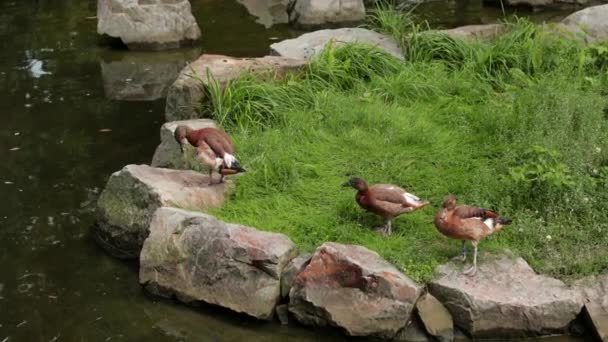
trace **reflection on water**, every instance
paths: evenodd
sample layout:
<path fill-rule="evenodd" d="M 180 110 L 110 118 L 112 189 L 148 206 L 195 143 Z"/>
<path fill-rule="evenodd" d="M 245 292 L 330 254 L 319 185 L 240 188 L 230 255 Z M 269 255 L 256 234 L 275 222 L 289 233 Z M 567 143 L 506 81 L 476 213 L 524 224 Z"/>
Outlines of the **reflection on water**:
<path fill-rule="evenodd" d="M 171 51 L 162 53 L 148 52 L 104 52 L 100 64 L 105 93 L 108 99 L 134 101 L 151 101 L 161 99 L 166 96 L 168 88 L 175 80 L 187 63 L 196 59 L 202 53 L 199 48 Z"/>
<path fill-rule="evenodd" d="M 352 339 L 330 333 L 254 321 L 210 308 L 190 308 L 145 296 L 137 282 L 137 266 L 116 260 L 106 255 L 91 241 L 90 228 L 94 221 L 95 202 L 110 174 L 127 164 L 148 162 L 159 140 L 158 133 L 163 121 L 164 102 L 161 97 L 183 63 L 197 56 L 197 50 L 176 51 L 149 55 L 124 51 L 112 51 L 99 45 L 95 20 L 88 19 L 96 13 L 96 0 L 8 0 L 0 2 L 0 138 L 0 331 L 0 342 L 29 341 L 313 341 L 343 341 Z M 194 13 L 203 31 L 202 51 L 240 56 L 260 56 L 266 54 L 271 41 L 299 34 L 284 25 L 275 25 L 268 29 L 255 21 L 269 23 L 267 14 L 250 15 L 258 8 L 269 8 L 274 21 L 272 7 L 253 1 L 241 4 L 235 0 L 192 0 Z M 424 11 L 433 11 L 437 23 L 447 25 L 478 22 L 493 17 L 479 6 L 464 0 L 448 8 L 428 6 Z"/>

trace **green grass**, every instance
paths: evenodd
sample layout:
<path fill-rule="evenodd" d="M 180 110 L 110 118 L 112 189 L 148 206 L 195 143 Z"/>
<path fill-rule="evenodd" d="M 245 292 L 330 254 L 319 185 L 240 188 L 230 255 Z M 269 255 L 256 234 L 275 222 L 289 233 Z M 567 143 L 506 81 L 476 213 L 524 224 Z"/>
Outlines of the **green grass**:
<path fill-rule="evenodd" d="M 491 207 L 514 219 L 514 224 L 480 243 L 482 261 L 484 251 L 508 248 L 525 258 L 537 271 L 567 280 L 608 270 L 608 125 L 608 79 L 606 57 L 601 46 L 589 47 L 543 32 L 540 28 L 522 20 L 511 24 L 510 32 L 493 43 L 468 43 L 403 25 L 390 32 L 400 38 L 410 53 L 404 62 L 369 46 L 355 45 L 326 49 L 304 72 L 281 81 L 264 80 L 248 75 L 228 85 L 226 89 L 211 89 L 210 111 L 235 140 L 239 157 L 248 172 L 239 177 L 233 198 L 214 213 L 222 219 L 288 235 L 304 251 L 312 251 L 325 241 L 359 244 L 376 251 L 418 281 L 429 280 L 435 267 L 459 253 L 460 244 L 441 235 L 431 222 L 444 195 L 454 192 L 462 203 Z M 371 230 L 382 220 L 360 209 L 354 201 L 355 190 L 339 186 L 351 176 L 359 176 L 371 183 L 395 183 L 432 202 L 432 206 L 396 219 L 391 237 L 381 237 Z M 398 14 L 387 12 L 382 15 L 390 17 Z"/>

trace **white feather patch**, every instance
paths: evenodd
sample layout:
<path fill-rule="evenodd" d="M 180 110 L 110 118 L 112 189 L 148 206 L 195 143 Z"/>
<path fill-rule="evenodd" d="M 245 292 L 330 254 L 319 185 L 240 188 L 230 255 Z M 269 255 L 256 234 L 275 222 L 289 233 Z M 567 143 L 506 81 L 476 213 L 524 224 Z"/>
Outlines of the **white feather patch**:
<path fill-rule="evenodd" d="M 232 167 L 232 165 L 236 160 L 236 159 L 233 155 L 226 153 L 224 155 L 224 161 L 227 167 L 230 168 Z"/>
<path fill-rule="evenodd" d="M 410 193 L 405 192 L 404 195 L 403 195 L 406 200 L 412 202 L 420 202 L 420 198 Z"/>
<path fill-rule="evenodd" d="M 494 220 L 493 218 L 489 218 L 484 221 L 484 224 L 489 227 L 490 230 L 493 230 L 494 228 Z"/>

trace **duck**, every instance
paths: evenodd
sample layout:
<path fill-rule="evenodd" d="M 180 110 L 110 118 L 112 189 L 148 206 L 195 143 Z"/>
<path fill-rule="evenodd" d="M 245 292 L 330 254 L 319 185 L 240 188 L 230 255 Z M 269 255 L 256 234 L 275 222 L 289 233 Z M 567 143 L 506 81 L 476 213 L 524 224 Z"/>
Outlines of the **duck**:
<path fill-rule="evenodd" d="M 469 276 L 474 276 L 477 272 L 477 263 L 478 243 L 486 237 L 499 231 L 505 226 L 512 223 L 512 219 L 507 217 L 500 216 L 495 210 L 465 205 L 457 205 L 457 199 L 453 194 L 449 194 L 444 199 L 440 209 L 434 219 L 434 223 L 440 233 L 450 238 L 462 241 L 462 252 L 459 258 L 465 263 L 467 258 L 466 241 L 470 241 L 474 249 L 473 265 L 468 269 L 462 273 Z"/>
<path fill-rule="evenodd" d="M 403 214 L 413 212 L 430 204 L 430 202 L 423 200 L 400 187 L 395 185 L 385 184 L 377 184 L 370 186 L 362 179 L 358 177 L 353 177 L 341 185 L 344 187 L 351 187 L 357 190 L 355 198 L 359 206 L 367 211 L 375 214 L 384 218 L 385 222 L 383 226 L 376 228 L 377 232 L 385 236 L 390 236 L 392 233 L 392 220 Z"/>
<path fill-rule="evenodd" d="M 234 155 L 235 151 L 233 143 L 229 135 L 222 130 L 210 127 L 195 130 L 186 125 L 180 125 L 175 128 L 174 137 L 180 146 L 181 153 L 184 154 L 184 145 L 189 144 L 193 146 L 197 149 L 197 159 L 209 169 L 209 185 L 213 185 L 213 172 L 215 171 L 220 174 L 219 184 L 224 182 L 224 176 L 229 175 L 246 172 Z"/>

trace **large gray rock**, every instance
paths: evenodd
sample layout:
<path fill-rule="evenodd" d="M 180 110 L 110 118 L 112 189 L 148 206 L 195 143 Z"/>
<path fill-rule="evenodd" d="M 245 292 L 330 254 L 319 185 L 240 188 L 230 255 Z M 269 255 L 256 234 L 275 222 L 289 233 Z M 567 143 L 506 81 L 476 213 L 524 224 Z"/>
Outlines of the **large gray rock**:
<path fill-rule="evenodd" d="M 362 28 L 344 28 L 340 29 L 329 29 L 316 31 L 304 34 L 296 38 L 282 41 L 271 45 L 271 54 L 280 56 L 303 59 L 309 60 L 317 54 L 322 51 L 328 42 L 332 41 L 338 46 L 345 43 L 351 43 L 356 42 L 370 44 L 386 51 L 396 57 L 402 59 L 404 58 L 404 54 L 396 40 L 389 36 Z"/>
<path fill-rule="evenodd" d="M 584 38 L 589 43 L 608 41 L 608 5 L 597 6 L 589 7 L 574 13 L 565 18 L 562 22 L 565 25 L 574 32 L 581 33 L 585 33 Z"/>
<path fill-rule="evenodd" d="M 145 165 L 127 165 L 121 170 L 112 174 L 99 198 L 97 205 L 98 218 L 95 233 L 96 240 L 112 255 L 122 258 L 138 258 L 143 242 L 149 233 L 149 225 L 156 209 L 165 206 L 170 206 L 203 210 L 214 207 L 218 207 L 222 204 L 229 189 L 229 183 L 216 184 L 209 186 L 208 176 L 192 171 L 175 170 L 156 168 Z"/>
<path fill-rule="evenodd" d="M 181 153 L 180 147 L 174 137 L 174 132 L 177 126 L 182 125 L 188 126 L 196 130 L 209 127 L 216 128 L 217 126 L 214 120 L 206 119 L 194 119 L 192 120 L 187 120 L 167 122 L 161 126 L 160 133 L 160 138 L 161 142 L 157 148 L 152 159 L 151 166 L 155 167 L 177 169 L 190 169 L 192 168 Z"/>
<path fill-rule="evenodd" d="M 238 0 L 238 2 L 245 6 L 251 15 L 257 17 L 257 22 L 268 28 L 276 24 L 287 23 L 288 21 L 288 12 L 287 12 L 289 0 Z"/>
<path fill-rule="evenodd" d="M 458 27 L 451 29 L 444 30 L 438 31 L 448 35 L 454 38 L 458 38 L 466 40 L 481 40 L 492 39 L 498 37 L 506 32 L 506 26 L 499 24 L 487 24 L 483 25 L 469 25 Z"/>
<path fill-rule="evenodd" d="M 372 336 L 384 338 L 393 338 L 406 324 L 410 318 L 416 300 L 421 292 L 421 287 L 399 271 L 376 253 L 361 246 L 326 243 L 317 249 L 308 265 L 296 277 L 289 295 L 290 299 L 289 309 L 299 322 L 307 325 L 324 326 L 330 325 L 342 328 L 349 336 Z"/>
<path fill-rule="evenodd" d="M 130 49 L 146 49 L 157 50 L 175 48 L 200 38 L 201 32 L 191 12 L 191 7 L 188 0 L 97 0 L 97 15 L 98 21 L 97 32 L 121 39 Z"/>
<path fill-rule="evenodd" d="M 600 3 L 605 3 L 607 0 L 507 0 L 502 2 L 502 5 L 506 6 L 519 7 L 529 7 L 534 9 L 543 8 L 550 8 L 562 11 L 568 9 L 574 9 L 592 5 Z M 501 0 L 484 0 L 484 3 L 490 3 L 497 6 L 501 6 Z"/>
<path fill-rule="evenodd" d="M 183 50 L 159 54 L 140 52 L 131 52 L 117 55 L 116 53 L 106 54 L 100 63 L 105 95 L 108 99 L 128 101 L 151 101 L 164 98 L 170 85 L 174 82 L 185 65 L 192 60 L 196 59 L 200 54 L 198 49 Z"/>
<path fill-rule="evenodd" d="M 420 298 L 416 304 L 416 308 L 421 321 L 428 333 L 440 341 L 445 342 L 450 342 L 454 340 L 454 330 L 452 317 L 447 309 L 435 297 L 428 293 L 426 293 Z"/>
<path fill-rule="evenodd" d="M 365 19 L 366 12 L 363 0 L 295 0 L 295 4 L 289 9 L 289 22 L 300 27 L 308 27 L 329 26 L 346 25 L 359 22 Z"/>
<path fill-rule="evenodd" d="M 286 267 L 282 275 L 281 282 L 281 294 L 283 298 L 288 297 L 290 291 L 294 280 L 297 275 L 307 266 L 311 259 L 312 255 L 307 253 L 294 258 Z"/>
<path fill-rule="evenodd" d="M 579 292 L 571 289 L 562 282 L 556 279 L 536 274 L 522 258 L 517 258 L 507 251 L 495 255 L 483 254 L 475 278 L 462 275 L 462 263 L 450 263 L 440 266 L 437 270 L 436 278 L 429 283 L 430 292 L 445 305 L 452 315 L 455 323 L 475 338 L 494 337 L 519 337 L 561 333 L 565 333 L 569 325 L 581 311 L 583 303 Z"/>
<path fill-rule="evenodd" d="M 140 283 L 154 294 L 168 297 L 174 295 L 180 300 L 189 303 L 201 301 L 220 306 L 261 319 L 269 320 L 273 317 L 276 306 L 280 298 L 280 278 L 284 267 L 297 253 L 295 245 L 285 235 L 260 231 L 249 227 L 225 223 L 205 214 L 173 208 L 160 208 L 156 212 L 150 226 L 150 235 L 145 241 L 140 258 Z"/>
<path fill-rule="evenodd" d="M 220 55 L 205 54 L 183 69 L 177 79 L 170 88 L 167 96 L 165 113 L 167 121 L 183 120 L 201 117 L 200 107 L 205 99 L 205 88 L 214 81 L 223 87 L 228 82 L 236 79 L 247 72 L 279 78 L 290 72 L 301 70 L 306 64 L 305 60 L 272 56 L 257 58 L 237 58 Z"/>
<path fill-rule="evenodd" d="M 581 291 L 585 301 L 585 317 L 590 325 L 595 331 L 600 340 L 605 342 L 608 341 L 608 274 L 607 275 L 593 276 L 586 278 L 576 282 L 575 285 Z"/>

